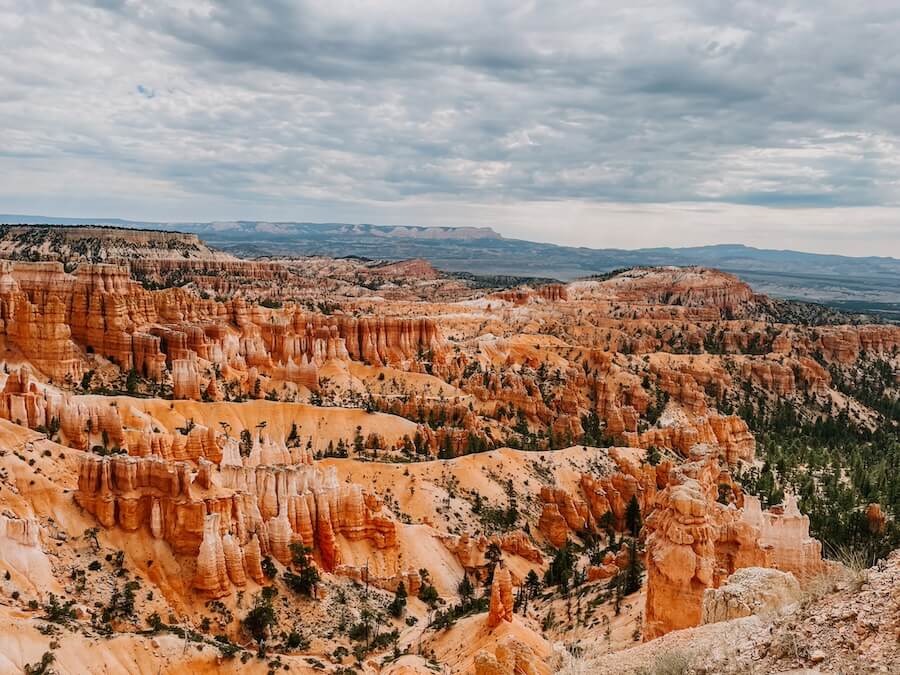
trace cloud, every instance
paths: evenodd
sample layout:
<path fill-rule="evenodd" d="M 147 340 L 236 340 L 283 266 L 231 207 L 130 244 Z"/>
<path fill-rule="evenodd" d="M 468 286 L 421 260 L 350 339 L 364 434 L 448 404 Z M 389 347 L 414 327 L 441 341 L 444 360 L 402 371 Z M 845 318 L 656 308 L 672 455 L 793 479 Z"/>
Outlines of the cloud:
<path fill-rule="evenodd" d="M 118 215 L 151 220 L 241 218 L 497 225 L 512 234 L 593 244 L 652 245 L 651 234 L 673 244 L 720 240 L 722 233 L 749 244 L 755 233 L 722 226 L 727 213 L 750 228 L 746 213 L 765 223 L 776 217 L 772 246 L 786 240 L 799 247 L 845 246 L 825 233 L 826 220 L 866 236 L 867 219 L 900 215 L 898 176 L 900 119 L 900 61 L 895 46 L 900 7 L 878 0 L 852 7 L 830 0 L 774 3 L 636 2 L 625 8 L 598 1 L 555 3 L 462 0 L 424 8 L 411 0 L 334 0 L 327 2 L 212 0 L 180 1 L 88 0 L 32 4 L 0 0 L 0 88 L 1 169 L 0 210 L 65 210 L 58 215 Z M 900 244 L 871 235 L 871 252 L 900 252 Z M 656 224 L 670 218 L 674 230 L 641 228 L 641 217 Z M 712 209 L 718 220 L 703 217 L 685 204 Z M 611 212 L 630 224 L 622 240 Z"/>

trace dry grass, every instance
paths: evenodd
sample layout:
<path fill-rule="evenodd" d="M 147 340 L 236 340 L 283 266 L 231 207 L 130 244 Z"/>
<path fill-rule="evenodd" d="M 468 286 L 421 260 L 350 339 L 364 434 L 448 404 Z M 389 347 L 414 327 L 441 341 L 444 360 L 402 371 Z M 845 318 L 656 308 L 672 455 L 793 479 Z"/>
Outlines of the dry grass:
<path fill-rule="evenodd" d="M 835 559 L 841 564 L 845 571 L 845 577 L 854 592 L 858 591 L 868 580 L 868 568 L 874 563 L 867 552 L 859 549 L 853 549 L 843 546 L 835 550 Z"/>
<path fill-rule="evenodd" d="M 643 668 L 635 672 L 635 675 L 687 675 L 690 671 L 692 664 L 694 660 L 692 656 L 684 652 L 676 651 L 671 651 L 657 657 L 649 668 Z"/>
<path fill-rule="evenodd" d="M 829 555 L 833 562 L 828 563 L 824 572 L 804 583 L 801 604 L 804 607 L 822 598 L 843 588 L 847 588 L 852 592 L 858 592 L 869 579 L 868 569 L 872 564 L 866 551 L 843 546 L 829 549 Z"/>

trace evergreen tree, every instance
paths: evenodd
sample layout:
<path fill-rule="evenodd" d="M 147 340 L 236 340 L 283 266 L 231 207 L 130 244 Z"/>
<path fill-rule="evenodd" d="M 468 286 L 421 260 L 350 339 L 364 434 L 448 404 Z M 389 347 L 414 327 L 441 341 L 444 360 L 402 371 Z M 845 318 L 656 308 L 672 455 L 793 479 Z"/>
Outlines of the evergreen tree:
<path fill-rule="evenodd" d="M 641 589 L 641 584 L 643 568 L 641 563 L 636 539 L 631 539 L 629 543 L 629 558 L 628 565 L 625 571 L 624 587 L 623 590 L 626 595 L 636 592 Z"/>
<path fill-rule="evenodd" d="M 315 591 L 320 579 L 319 573 L 311 559 L 312 549 L 299 543 L 290 544 L 293 564 L 298 568 L 298 573 L 285 572 L 284 579 L 289 588 L 295 592 L 311 597 L 315 595 Z"/>
<path fill-rule="evenodd" d="M 636 495 L 632 495 L 626 510 L 626 524 L 633 537 L 637 537 L 642 526 L 642 518 L 639 504 Z"/>
<path fill-rule="evenodd" d="M 532 568 L 526 577 L 524 585 L 528 593 L 528 597 L 532 599 L 536 597 L 541 591 L 543 586 L 536 572 Z"/>
<path fill-rule="evenodd" d="M 458 590 L 461 600 L 461 604 L 465 607 L 472 603 L 474 596 L 474 588 L 467 574 L 464 573 L 464 575 L 458 586 Z"/>
<path fill-rule="evenodd" d="M 388 609 L 392 616 L 399 618 L 404 614 L 407 604 L 407 591 L 404 583 L 401 581 L 396 589 L 394 598 L 388 607 Z"/>

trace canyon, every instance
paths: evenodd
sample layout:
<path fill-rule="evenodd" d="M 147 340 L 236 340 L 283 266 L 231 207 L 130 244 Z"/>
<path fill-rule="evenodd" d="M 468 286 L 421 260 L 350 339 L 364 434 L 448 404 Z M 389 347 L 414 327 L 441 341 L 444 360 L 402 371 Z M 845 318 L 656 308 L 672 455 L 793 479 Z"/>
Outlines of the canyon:
<path fill-rule="evenodd" d="M 657 657 L 652 646 L 766 621 L 805 620 L 803 599 L 830 580 L 815 602 L 857 602 L 847 561 L 819 537 L 822 519 L 801 509 L 822 499 L 829 475 L 797 474 L 770 487 L 762 481 L 784 457 L 772 454 L 774 420 L 835 435 L 834 420 L 880 442 L 897 434 L 890 406 L 900 383 L 900 327 L 827 312 L 814 322 L 792 320 L 814 309 L 773 302 L 731 274 L 700 267 L 639 268 L 565 283 L 500 285 L 442 273 L 423 260 L 395 262 L 317 257 L 244 260 L 212 249 L 193 234 L 107 228 L 6 228 L 0 244 L 0 542 L 1 667 L 16 672 L 50 654 L 59 672 L 99 672 L 107 660 L 117 672 L 308 672 L 538 674 L 563 671 L 580 658 L 595 660 L 599 673 L 621 651 L 637 671 Z M 873 487 L 847 510 L 872 541 L 893 541 L 897 505 Z M 896 654 L 885 620 L 867 658 L 888 665 Z M 883 602 L 900 602 L 884 589 L 896 554 L 870 575 Z M 791 667 L 845 667 L 798 654 Z M 874 372 L 884 394 L 873 395 Z"/>

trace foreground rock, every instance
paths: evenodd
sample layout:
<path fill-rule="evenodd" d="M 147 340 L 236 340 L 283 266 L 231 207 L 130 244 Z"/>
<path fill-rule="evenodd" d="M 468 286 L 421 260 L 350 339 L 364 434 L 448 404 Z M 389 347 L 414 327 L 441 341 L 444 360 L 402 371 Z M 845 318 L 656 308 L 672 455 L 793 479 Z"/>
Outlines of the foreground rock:
<path fill-rule="evenodd" d="M 659 495 L 655 511 L 647 518 L 647 592 L 643 638 L 651 640 L 673 630 L 699 625 L 704 617 L 705 593 L 721 585 L 728 576 L 745 567 L 773 567 L 808 578 L 824 571 L 820 542 L 809 537 L 809 520 L 797 511 L 795 500 L 789 499 L 785 507 L 762 513 L 758 501 L 746 496 L 744 507 L 739 509 L 719 503 L 717 497 L 722 475 L 717 462 L 708 451 L 698 446 L 693 451 L 692 460 L 675 470 L 669 486 Z M 736 581 L 751 581 L 752 575 L 738 577 Z M 711 616 L 719 617 L 719 610 L 714 603 Z"/>
<path fill-rule="evenodd" d="M 656 640 L 613 654 L 605 654 L 601 640 L 586 642 L 584 655 L 576 659 L 566 654 L 557 654 L 556 666 L 560 675 L 575 675 L 586 672 L 607 675 L 634 674 L 679 666 L 677 671 L 710 675 L 736 675 L 749 672 L 781 674 L 808 672 L 823 673 L 894 674 L 900 659 L 900 552 L 894 552 L 889 558 L 866 572 L 864 584 L 860 587 L 857 573 L 850 570 L 829 570 L 816 586 L 824 594 L 806 593 L 804 602 L 784 605 L 785 614 L 762 613 L 672 632 Z"/>
<path fill-rule="evenodd" d="M 801 600 L 801 586 L 792 574 L 772 569 L 749 567 L 738 570 L 728 578 L 725 584 L 716 589 L 708 589 L 704 592 L 702 610 L 702 624 L 709 624 L 754 615 L 772 616 L 787 609 Z"/>

